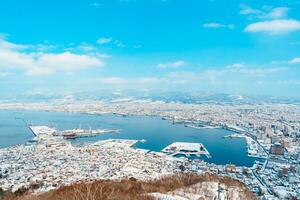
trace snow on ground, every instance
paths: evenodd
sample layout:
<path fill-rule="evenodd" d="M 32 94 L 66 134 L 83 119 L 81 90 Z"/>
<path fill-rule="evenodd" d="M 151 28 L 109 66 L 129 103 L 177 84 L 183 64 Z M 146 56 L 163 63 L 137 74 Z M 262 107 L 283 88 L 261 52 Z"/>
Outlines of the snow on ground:
<path fill-rule="evenodd" d="M 225 184 L 220 184 L 217 182 L 201 182 L 203 183 L 198 183 L 188 187 L 178 189 L 174 191 L 169 192 L 165 194 L 159 193 L 152 193 L 151 195 L 157 199 L 158 200 L 197 200 L 201 199 L 206 200 L 220 199 L 221 200 L 234 199 L 236 200 L 241 199 L 242 193 L 240 194 L 241 191 L 237 188 L 229 188 L 224 185 Z"/>

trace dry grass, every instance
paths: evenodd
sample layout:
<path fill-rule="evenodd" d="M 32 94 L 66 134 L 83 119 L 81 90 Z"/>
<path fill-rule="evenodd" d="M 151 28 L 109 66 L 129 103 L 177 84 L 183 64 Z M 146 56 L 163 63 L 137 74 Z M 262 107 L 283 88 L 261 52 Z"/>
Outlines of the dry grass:
<path fill-rule="evenodd" d="M 177 189 L 190 186 L 197 183 L 211 181 L 217 181 L 224 184 L 229 187 L 239 187 L 242 192 L 245 199 L 257 199 L 255 195 L 246 188 L 245 185 L 240 182 L 227 177 L 220 177 L 209 174 L 203 174 L 199 175 L 193 174 L 180 174 L 169 177 L 167 177 L 157 180 L 148 182 L 131 179 L 119 181 L 119 182 L 107 180 L 101 180 L 90 183 L 78 183 L 70 186 L 66 186 L 38 195 L 32 195 L 27 191 L 26 193 L 17 195 L 13 194 L 7 194 L 2 200 L 142 200 L 153 200 L 153 197 L 147 195 L 148 193 L 157 192 L 164 193 L 176 190 Z"/>

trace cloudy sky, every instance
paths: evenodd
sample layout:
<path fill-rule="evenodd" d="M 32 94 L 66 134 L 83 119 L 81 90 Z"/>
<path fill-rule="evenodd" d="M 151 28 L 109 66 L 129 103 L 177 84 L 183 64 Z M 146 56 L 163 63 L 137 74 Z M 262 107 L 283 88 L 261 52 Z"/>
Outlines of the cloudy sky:
<path fill-rule="evenodd" d="M 233 93 L 300 97 L 300 0 L 227 0 L 63 0 L 0 0 L 0 95 L 46 93 L 67 93 L 75 91 L 86 91 L 95 92 L 105 89 L 119 90 L 124 89 L 139 89 L 144 90 L 155 89 L 189 91 L 200 91 L 222 93 Z"/>

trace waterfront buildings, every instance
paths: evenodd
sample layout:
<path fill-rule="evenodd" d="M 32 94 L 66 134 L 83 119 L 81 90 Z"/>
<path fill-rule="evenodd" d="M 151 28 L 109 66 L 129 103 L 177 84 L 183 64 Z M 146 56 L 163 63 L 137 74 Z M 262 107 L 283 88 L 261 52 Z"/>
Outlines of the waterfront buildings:
<path fill-rule="evenodd" d="M 183 158 L 176 158 L 155 152 L 132 148 L 129 142 L 112 140 L 88 146 L 76 147 L 65 141 L 58 138 L 32 144 L 21 145 L 0 150 L 0 159 L 1 163 L 0 172 L 0 188 L 15 190 L 21 187 L 36 183 L 41 183 L 40 192 L 63 185 L 85 180 L 92 180 L 105 178 L 120 179 L 126 177 L 134 177 L 140 179 L 149 179 L 179 172 L 193 172 L 197 173 L 208 172 L 224 176 L 229 176 L 244 183 L 262 199 L 283 199 L 300 198 L 300 106 L 291 104 L 226 105 L 212 104 L 185 104 L 173 102 L 169 103 L 158 101 L 131 100 L 124 102 L 94 102 L 90 101 L 67 104 L 56 103 L 52 104 L 40 103 L 16 104 L 0 104 L 0 109 L 37 109 L 51 111 L 79 112 L 93 114 L 101 114 L 106 113 L 119 114 L 125 117 L 129 115 L 143 115 L 158 116 L 170 120 L 174 123 L 183 123 L 197 128 L 216 127 L 221 127 L 237 132 L 238 136 L 246 138 L 249 155 L 264 159 L 255 163 L 253 167 L 248 168 L 230 165 L 226 166 L 210 164 L 198 159 L 190 160 Z"/>

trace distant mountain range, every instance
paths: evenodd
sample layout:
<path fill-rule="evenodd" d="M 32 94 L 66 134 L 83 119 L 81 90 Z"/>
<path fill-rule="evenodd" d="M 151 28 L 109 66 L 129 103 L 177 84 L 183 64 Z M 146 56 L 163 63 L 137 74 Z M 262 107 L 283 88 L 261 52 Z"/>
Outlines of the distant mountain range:
<path fill-rule="evenodd" d="M 146 91 L 129 90 L 117 91 L 102 90 L 95 92 L 80 92 L 60 94 L 40 93 L 31 93 L 14 96 L 0 96 L 0 102 L 38 102 L 61 101 L 71 102 L 74 101 L 91 100 L 114 101 L 120 101 L 143 100 L 162 101 L 167 102 L 171 102 L 194 103 L 198 104 L 200 103 L 223 104 L 254 104 L 277 103 L 300 104 L 300 99 L 298 98 L 277 97 L 267 96 L 244 95 L 238 94 L 230 94 L 199 92 L 181 92 L 159 91 L 156 90 Z"/>

